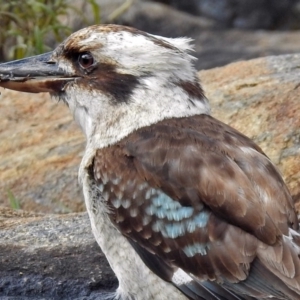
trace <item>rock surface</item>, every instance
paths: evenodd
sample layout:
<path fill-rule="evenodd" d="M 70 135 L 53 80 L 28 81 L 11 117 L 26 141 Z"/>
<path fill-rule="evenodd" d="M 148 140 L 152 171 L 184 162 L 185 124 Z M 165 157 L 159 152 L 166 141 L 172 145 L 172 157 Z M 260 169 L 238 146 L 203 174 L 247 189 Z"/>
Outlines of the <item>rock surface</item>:
<path fill-rule="evenodd" d="M 77 211 L 84 209 L 80 188 L 77 183 L 76 172 L 84 147 L 84 137 L 75 126 L 67 109 L 62 103 L 56 103 L 50 100 L 48 95 L 32 95 L 3 90 L 0 100 L 0 203 L 4 206 L 9 206 L 7 191 L 11 191 L 20 202 L 22 208 L 36 213 L 11 212 L 7 207 L 0 210 L 0 299 L 58 299 L 101 299 L 104 292 L 109 292 L 117 283 L 103 255 L 92 237 L 88 219 L 85 213 L 61 215 L 39 215 L 38 212 Z M 269 57 L 234 63 L 224 67 L 199 72 L 205 92 L 212 105 L 212 115 L 238 129 L 256 141 L 280 169 L 298 206 L 300 202 L 300 132 L 299 103 L 300 82 L 299 77 L 300 55 L 285 55 L 287 56 Z"/>
<path fill-rule="evenodd" d="M 104 299 L 104 295 L 117 287 L 117 281 L 108 264 L 105 257 L 101 252 L 91 233 L 89 221 L 86 213 L 62 215 L 50 215 L 44 216 L 11 211 L 7 209 L 0 209 L 0 299 L 16 299 L 23 300 L 28 299 L 35 300 L 42 299 L 61 300 L 65 299 L 80 300 Z"/>
<path fill-rule="evenodd" d="M 0 204 L 10 206 L 9 191 L 14 196 L 24 210 L 43 212 L 66 212 L 83 210 L 81 191 L 77 183 L 77 171 L 85 145 L 84 138 L 74 122 L 66 106 L 51 99 L 48 94 L 34 94 L 18 93 L 2 89 L 0 99 L 0 196 Z"/>
<path fill-rule="evenodd" d="M 217 22 L 224 27 L 231 27 L 251 29 L 261 29 L 288 28 L 292 29 L 299 28 L 299 0 L 272 0 L 271 2 L 268 0 L 188 0 L 155 0 L 172 6 L 176 8 L 197 16 L 205 16 L 215 20 Z"/>

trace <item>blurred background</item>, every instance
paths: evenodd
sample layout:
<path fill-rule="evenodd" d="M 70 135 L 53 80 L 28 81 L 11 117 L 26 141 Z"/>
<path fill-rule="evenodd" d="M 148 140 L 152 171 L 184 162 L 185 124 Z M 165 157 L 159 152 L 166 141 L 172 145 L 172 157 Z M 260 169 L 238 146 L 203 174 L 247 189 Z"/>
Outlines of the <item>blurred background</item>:
<path fill-rule="evenodd" d="M 116 23 L 135 27 L 153 34 L 171 37 L 187 36 L 193 38 L 195 43 L 196 68 L 200 70 L 223 66 L 229 63 L 258 57 L 300 52 L 300 0 L 131 0 L 0 0 L 0 61 L 6 61 L 46 52 L 51 50 L 72 32 L 95 23 Z M 67 108 L 61 103 L 50 101 L 48 93 L 35 95 L 2 90 L 0 98 L 0 206 L 46 213 L 61 213 L 76 212 L 85 210 L 81 188 L 77 182 L 78 167 L 84 151 L 85 143 L 84 137 L 75 124 Z M 299 149 L 299 134 L 291 135 L 296 141 L 295 149 Z M 214 90 L 223 84 L 213 77 L 209 80 L 218 85 Z M 298 172 L 298 165 L 293 168 L 289 165 L 288 170 Z M 245 101 L 251 96 L 251 92 L 242 95 Z M 300 193 L 294 191 L 294 199 L 300 199 Z M 275 148 L 281 148 L 277 139 L 273 144 Z M 263 94 L 261 90 L 253 92 L 255 100 L 258 93 Z M 230 73 L 225 72 L 223 76 L 230 78 Z M 275 119 L 273 128 L 277 128 L 278 123 Z M 227 93 L 223 100 L 229 102 Z M 259 115 L 257 106 L 254 114 Z M 272 113 L 269 107 L 265 111 Z M 273 154 L 269 148 L 267 154 Z M 293 177 L 288 173 L 288 180 Z"/>
<path fill-rule="evenodd" d="M 195 54 L 199 59 L 197 63 L 197 69 L 205 69 L 224 65 L 230 62 L 268 55 L 299 52 L 300 46 L 299 32 L 300 26 L 300 0 L 152 0 L 54 0 L 30 0 L 26 1 L 16 0 L 0 0 L 0 61 L 4 61 L 45 52 L 50 50 L 72 32 L 91 24 L 100 23 L 117 23 L 135 27 L 151 33 L 170 37 L 187 36 L 195 39 Z"/>

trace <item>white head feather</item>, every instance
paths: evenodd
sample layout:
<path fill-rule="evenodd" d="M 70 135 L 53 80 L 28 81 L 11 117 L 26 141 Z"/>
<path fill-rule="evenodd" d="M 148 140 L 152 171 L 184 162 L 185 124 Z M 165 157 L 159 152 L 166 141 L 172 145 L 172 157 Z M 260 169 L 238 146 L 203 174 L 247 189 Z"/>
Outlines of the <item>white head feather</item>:
<path fill-rule="evenodd" d="M 121 74 L 133 76 L 139 82 L 133 85 L 129 95 L 127 101 L 118 101 L 117 96 L 118 83 L 111 87 L 111 93 L 92 87 L 92 83 L 84 87 L 77 81 L 66 86 L 64 95 L 60 95 L 69 106 L 76 120 L 81 126 L 87 137 L 88 146 L 95 149 L 107 146 L 116 142 L 140 127 L 151 125 L 166 118 L 182 117 L 199 114 L 209 114 L 210 108 L 204 96 L 198 97 L 192 95 L 183 87 L 187 84 L 194 87 L 200 87 L 197 75 L 193 65 L 194 57 L 188 53 L 192 48 L 190 39 L 184 38 L 171 39 L 152 35 L 131 28 L 114 25 L 98 25 L 85 28 L 73 34 L 59 47 L 54 56 L 60 67 L 71 73 L 75 73 L 77 66 L 63 54 L 71 49 L 79 53 L 88 52 L 92 54 L 99 68 L 103 67 L 105 73 L 105 66 L 112 66 L 117 77 Z M 90 73 L 91 79 L 94 73 Z M 91 80 L 97 80 L 96 76 Z"/>

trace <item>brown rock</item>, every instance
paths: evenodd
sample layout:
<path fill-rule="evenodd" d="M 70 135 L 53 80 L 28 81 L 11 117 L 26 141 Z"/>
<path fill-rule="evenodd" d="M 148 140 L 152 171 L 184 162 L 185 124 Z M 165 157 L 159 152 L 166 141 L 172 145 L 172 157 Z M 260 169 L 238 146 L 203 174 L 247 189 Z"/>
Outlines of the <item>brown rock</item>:
<path fill-rule="evenodd" d="M 9 190 L 19 202 L 22 208 L 29 211 L 50 212 L 66 212 L 83 210 L 83 204 L 80 187 L 77 183 L 77 171 L 85 145 L 84 138 L 74 122 L 67 108 L 61 103 L 57 103 L 46 94 L 33 94 L 19 93 L 2 89 L 0 99 L 0 141 L 0 204 L 9 206 Z"/>

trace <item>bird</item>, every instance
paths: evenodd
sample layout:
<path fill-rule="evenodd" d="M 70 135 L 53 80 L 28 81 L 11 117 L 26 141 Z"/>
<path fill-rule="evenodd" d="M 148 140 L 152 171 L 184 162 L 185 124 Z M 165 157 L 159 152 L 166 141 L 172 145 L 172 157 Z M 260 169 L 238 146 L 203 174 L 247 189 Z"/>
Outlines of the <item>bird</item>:
<path fill-rule="evenodd" d="M 0 87 L 31 93 L 49 92 L 52 96 L 66 104 L 86 137 L 86 148 L 79 169 L 79 180 L 81 184 L 93 234 L 119 281 L 118 289 L 108 296 L 112 299 L 131 300 L 200 299 L 205 300 L 300 299 L 300 239 L 297 215 L 291 195 L 278 170 L 259 146 L 243 134 L 213 117 L 208 100 L 205 96 L 194 63 L 192 39 L 186 38 L 169 38 L 153 35 L 134 28 L 120 25 L 109 24 L 86 27 L 72 34 L 52 51 L 32 57 L 0 64 Z"/>

